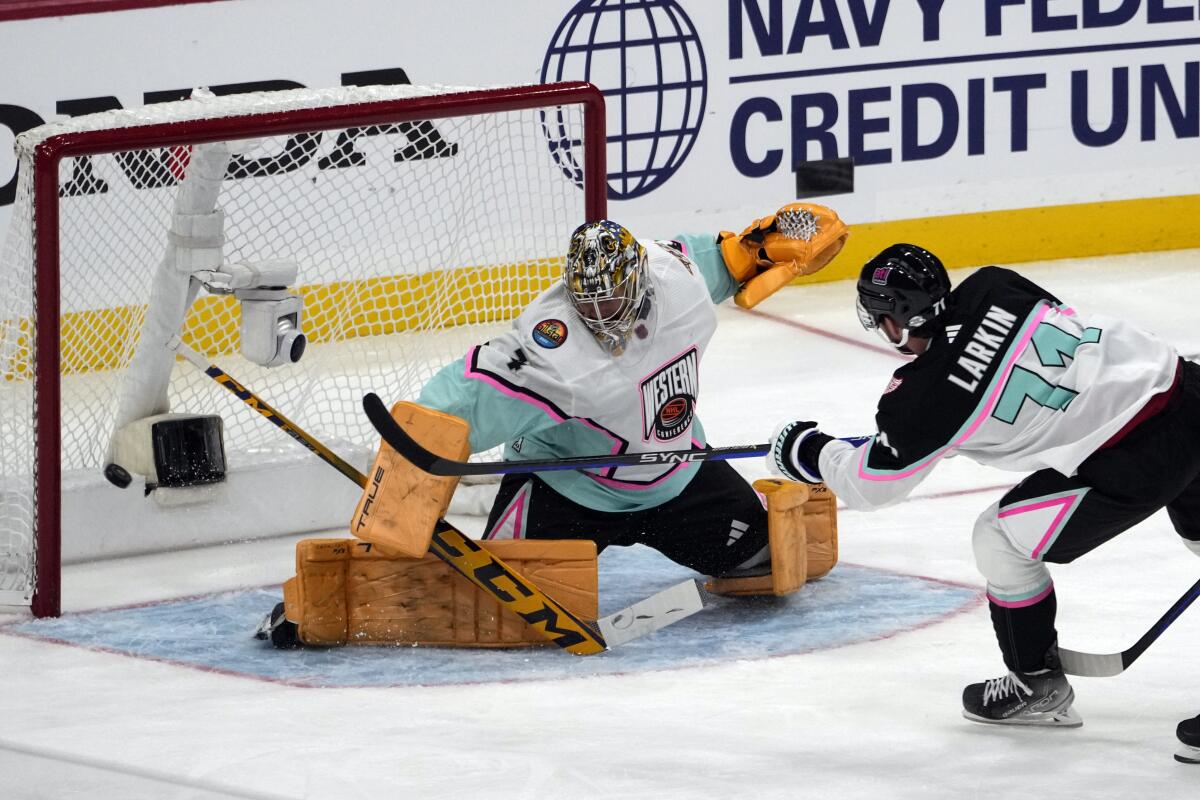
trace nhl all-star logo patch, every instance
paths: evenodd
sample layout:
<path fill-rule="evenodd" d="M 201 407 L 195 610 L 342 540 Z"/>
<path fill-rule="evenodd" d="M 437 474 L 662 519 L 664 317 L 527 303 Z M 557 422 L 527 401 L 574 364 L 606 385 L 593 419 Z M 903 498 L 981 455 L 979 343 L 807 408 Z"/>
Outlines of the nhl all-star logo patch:
<path fill-rule="evenodd" d="M 640 385 L 643 408 L 643 438 L 647 441 L 653 439 L 668 441 L 685 433 L 690 427 L 695 411 L 696 398 L 698 391 L 698 350 L 693 347 L 642 381 Z"/>
<path fill-rule="evenodd" d="M 553 349 L 560 347 L 568 338 L 568 329 L 563 321 L 556 319 L 547 319 L 539 322 L 533 327 L 532 336 L 536 344 L 544 348 Z"/>

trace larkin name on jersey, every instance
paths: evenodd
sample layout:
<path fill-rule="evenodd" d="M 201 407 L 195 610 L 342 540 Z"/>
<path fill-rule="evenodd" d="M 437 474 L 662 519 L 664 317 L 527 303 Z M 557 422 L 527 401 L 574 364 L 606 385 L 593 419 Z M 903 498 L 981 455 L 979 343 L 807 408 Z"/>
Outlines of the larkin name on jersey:
<path fill-rule="evenodd" d="M 1003 346 L 1017 320 L 1017 316 L 997 305 L 991 305 L 988 309 L 958 358 L 955 367 L 947 376 L 947 380 L 969 392 L 975 392 Z"/>

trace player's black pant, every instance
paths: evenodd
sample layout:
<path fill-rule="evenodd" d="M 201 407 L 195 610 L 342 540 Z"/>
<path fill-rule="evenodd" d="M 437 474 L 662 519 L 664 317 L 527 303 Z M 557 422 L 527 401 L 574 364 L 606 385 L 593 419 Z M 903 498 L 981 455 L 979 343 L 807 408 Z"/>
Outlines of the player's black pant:
<path fill-rule="evenodd" d="M 757 493 L 732 467 L 723 461 L 701 462 L 698 473 L 679 496 L 657 507 L 635 512 L 618 513 L 595 511 L 565 498 L 534 475 L 505 475 L 490 514 L 484 538 L 594 539 L 600 552 L 609 545 L 627 546 L 637 543 L 649 546 L 678 563 L 707 575 L 721 575 L 741 565 L 767 546 L 767 514 Z"/>
<path fill-rule="evenodd" d="M 1080 497 L 1054 539 L 1040 552 L 1030 552 L 1029 557 L 1052 563 L 1070 563 L 1165 507 L 1176 531 L 1187 541 L 1200 541 L 1200 365 L 1182 361 L 1179 382 L 1163 411 L 1141 424 L 1115 444 L 1095 452 L 1081 464 L 1075 476 L 1069 478 L 1051 469 L 1034 472 L 1000 500 L 999 516 L 1026 508 L 1046 498 Z M 1045 597 L 1030 605 L 1014 606 L 990 602 L 994 627 L 1008 667 L 1029 672 L 1041 668 L 1046 652 L 1056 639 L 1054 623 L 1056 602 L 1052 587 Z"/>

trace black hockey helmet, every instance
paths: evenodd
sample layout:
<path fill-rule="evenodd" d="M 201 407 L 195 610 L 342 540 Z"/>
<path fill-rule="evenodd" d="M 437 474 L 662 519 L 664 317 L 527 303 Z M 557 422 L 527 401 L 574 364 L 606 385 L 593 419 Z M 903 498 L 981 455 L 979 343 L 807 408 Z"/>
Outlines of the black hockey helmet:
<path fill-rule="evenodd" d="M 903 332 L 901 343 L 888 342 L 903 350 L 910 334 L 929 336 L 938 328 L 937 318 L 946 311 L 950 285 L 946 270 L 937 256 L 925 249 L 912 244 L 898 243 L 886 248 L 864 265 L 857 283 L 857 307 L 860 321 L 866 330 L 875 330 L 888 340 L 881 327 L 883 317 L 890 317 Z"/>

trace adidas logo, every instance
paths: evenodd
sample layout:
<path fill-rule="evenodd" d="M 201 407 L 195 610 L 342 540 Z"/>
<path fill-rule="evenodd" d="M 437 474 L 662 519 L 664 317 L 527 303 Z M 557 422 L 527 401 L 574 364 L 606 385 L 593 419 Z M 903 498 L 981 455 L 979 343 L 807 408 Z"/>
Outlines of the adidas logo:
<path fill-rule="evenodd" d="M 731 528 L 729 532 L 729 537 L 727 541 L 727 546 L 731 546 L 738 541 L 741 537 L 749 528 L 748 524 L 734 519 L 731 524 Z"/>

